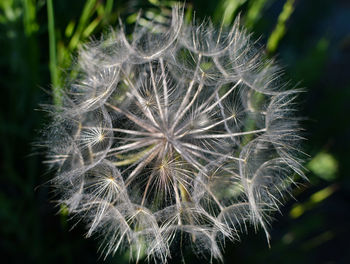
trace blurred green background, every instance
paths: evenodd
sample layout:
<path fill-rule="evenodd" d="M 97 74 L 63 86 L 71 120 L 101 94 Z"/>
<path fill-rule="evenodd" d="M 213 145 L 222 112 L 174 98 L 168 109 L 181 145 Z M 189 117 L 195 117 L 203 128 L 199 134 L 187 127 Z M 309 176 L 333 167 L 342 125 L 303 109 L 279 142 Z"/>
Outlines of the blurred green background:
<path fill-rule="evenodd" d="M 196 12 L 196 18 L 210 17 L 214 23 L 230 25 L 239 12 L 243 23 L 266 48 L 266 54 L 277 58 L 280 64 L 284 66 L 286 77 L 307 91 L 301 97 L 301 115 L 308 118 L 303 124 L 307 140 L 302 148 L 312 157 L 306 162 L 307 174 L 310 180 L 293 193 L 297 200 L 289 200 L 271 226 L 271 248 L 269 249 L 262 231 L 254 232 L 252 227 L 247 234 L 242 234 L 240 243 L 226 243 L 225 263 L 350 263 L 350 56 L 350 0 L 186 0 L 186 18 L 191 21 L 192 11 Z M 79 225 L 71 231 L 73 224 L 65 214 L 57 214 L 58 209 L 52 201 L 52 188 L 46 183 L 53 176 L 42 163 L 43 154 L 33 147 L 33 142 L 38 139 L 40 129 L 49 121 L 44 112 L 36 110 L 44 103 L 59 103 L 62 80 L 70 67 L 78 47 L 92 37 L 98 38 L 111 25 L 116 27 L 119 15 L 126 25 L 132 26 L 140 9 L 144 11 L 147 19 L 163 15 L 176 1 L 140 0 L 55 0 L 0 0 L 0 114 L 0 262 L 5 263 L 103 263 L 103 258 L 97 253 L 98 245 L 94 239 L 84 239 L 84 227 Z M 128 255 L 121 253 L 112 257 L 108 257 L 104 263 L 128 263 Z M 208 261 L 194 257 L 190 250 L 184 249 L 186 263 L 205 263 Z M 181 263 L 181 256 L 175 254 L 169 263 Z"/>

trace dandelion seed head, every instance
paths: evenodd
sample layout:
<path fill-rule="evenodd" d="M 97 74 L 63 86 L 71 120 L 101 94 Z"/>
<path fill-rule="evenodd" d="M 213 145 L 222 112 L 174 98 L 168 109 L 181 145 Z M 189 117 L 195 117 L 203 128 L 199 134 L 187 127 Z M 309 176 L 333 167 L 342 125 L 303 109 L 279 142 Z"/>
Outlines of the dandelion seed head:
<path fill-rule="evenodd" d="M 48 163 L 57 168 L 57 175 L 53 181 L 61 196 L 60 202 L 68 206 L 70 212 L 87 223 L 87 236 L 98 235 L 102 241 L 101 251 L 107 256 L 128 247 L 132 257 L 139 258 L 144 255 L 164 263 L 172 256 L 174 245 L 182 246 L 182 236 L 194 246 L 196 253 L 204 253 L 211 258 L 221 259 L 224 239 L 237 240 L 241 232 L 247 230 L 250 224 L 263 229 L 268 237 L 268 226 L 272 212 L 277 210 L 293 184 L 293 174 L 303 175 L 298 145 L 300 141 L 298 121 L 295 117 L 294 100 L 299 90 L 289 88 L 281 82 L 281 71 L 273 62 L 265 60 L 237 19 L 231 29 L 215 29 L 211 22 L 184 24 L 182 8 L 174 8 L 162 23 L 139 21 L 130 39 L 126 37 L 122 24 L 116 32 L 81 48 L 78 60 L 79 77 L 68 87 L 60 110 L 55 113 L 55 120 L 47 133 Z"/>

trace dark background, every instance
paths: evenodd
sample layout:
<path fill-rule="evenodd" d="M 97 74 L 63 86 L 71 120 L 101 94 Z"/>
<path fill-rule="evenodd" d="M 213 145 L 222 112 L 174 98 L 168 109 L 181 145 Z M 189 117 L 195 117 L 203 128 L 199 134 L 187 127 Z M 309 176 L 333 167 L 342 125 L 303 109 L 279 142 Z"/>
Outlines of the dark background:
<path fill-rule="evenodd" d="M 85 228 L 80 224 L 72 230 L 73 222 L 63 213 L 59 214 L 52 199 L 52 190 L 46 182 L 54 176 L 42 163 L 43 155 L 32 144 L 40 139 L 40 131 L 50 119 L 40 109 L 41 103 L 52 103 L 51 88 L 53 73 L 58 77 L 58 86 L 78 47 L 90 37 L 98 36 L 105 30 L 107 25 L 116 25 L 118 15 L 127 24 L 132 23 L 134 14 L 140 9 L 160 12 L 159 6 L 172 6 L 174 2 L 131 0 L 127 1 L 67 0 L 53 1 L 53 10 L 55 17 L 54 46 L 57 52 L 56 73 L 50 68 L 49 32 L 46 0 L 0 0 L 0 224 L 0 258 L 2 263 L 102 263 L 103 259 L 98 254 L 98 243 L 92 239 L 84 239 Z M 267 48 L 267 55 L 276 57 L 285 68 L 286 77 L 307 91 L 300 97 L 301 111 L 300 115 L 308 118 L 303 124 L 307 139 L 302 148 L 311 156 L 305 164 L 309 180 L 293 193 L 297 200 L 289 200 L 271 226 L 271 249 L 267 244 L 262 230 L 255 233 L 253 228 L 241 236 L 241 242 L 226 243 L 224 263 L 350 263 L 350 52 L 350 0 L 294 0 L 293 11 L 283 25 L 286 32 L 279 37 L 277 50 Z M 225 10 L 232 10 L 224 22 L 229 25 L 240 11 L 243 23 L 247 25 L 261 45 L 266 45 L 279 20 L 278 19 L 285 5 L 286 0 L 187 0 L 186 4 L 187 10 L 195 10 L 197 19 L 210 17 L 219 25 Z M 124 253 L 108 258 L 105 263 L 128 263 L 128 256 Z M 205 263 L 209 260 L 197 258 L 184 248 L 186 263 Z M 253 20 L 246 19 L 250 10 L 256 9 L 260 2 L 264 5 Z M 170 262 L 180 263 L 181 259 L 178 253 Z M 231 8 L 238 3 L 238 8 Z"/>

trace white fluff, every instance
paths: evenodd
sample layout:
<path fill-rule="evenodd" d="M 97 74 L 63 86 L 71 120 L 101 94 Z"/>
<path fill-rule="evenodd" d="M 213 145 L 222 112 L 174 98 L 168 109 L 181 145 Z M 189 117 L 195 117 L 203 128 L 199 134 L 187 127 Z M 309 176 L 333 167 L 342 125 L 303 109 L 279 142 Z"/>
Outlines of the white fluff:
<path fill-rule="evenodd" d="M 137 25 L 130 41 L 124 34 L 121 27 L 103 39 L 82 47 L 78 60 L 79 76 L 67 89 L 62 108 L 54 114 L 55 120 L 49 130 L 47 140 L 49 162 L 58 169 L 54 182 L 62 198 L 61 203 L 67 205 L 71 212 L 79 218 L 85 220 L 88 226 L 87 237 L 95 233 L 101 237 L 106 255 L 115 253 L 119 248 L 129 248 L 137 258 L 144 254 L 164 264 L 171 255 L 170 246 L 187 238 L 198 252 L 204 252 L 218 259 L 222 258 L 221 251 L 223 239 L 238 239 L 239 232 L 246 229 L 247 223 L 262 227 L 268 236 L 269 213 L 278 209 L 284 194 L 289 190 L 294 172 L 302 175 L 298 147 L 300 139 L 298 124 L 294 115 L 294 98 L 298 91 L 288 88 L 282 83 L 280 70 L 273 62 L 262 59 L 262 51 L 256 48 L 245 31 L 240 28 L 237 20 L 230 30 L 221 29 L 217 30 L 209 23 L 186 25 L 183 21 L 183 11 L 174 7 L 168 29 L 154 25 L 153 30 Z"/>

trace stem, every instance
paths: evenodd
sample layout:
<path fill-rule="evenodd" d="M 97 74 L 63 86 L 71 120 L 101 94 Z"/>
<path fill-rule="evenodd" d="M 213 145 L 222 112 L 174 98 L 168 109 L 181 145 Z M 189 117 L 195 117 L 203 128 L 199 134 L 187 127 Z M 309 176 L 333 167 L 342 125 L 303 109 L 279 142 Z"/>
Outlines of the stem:
<path fill-rule="evenodd" d="M 106 3 L 105 7 L 105 11 L 108 15 L 112 12 L 113 6 L 113 4 L 114 0 L 107 0 Z"/>
<path fill-rule="evenodd" d="M 56 47 L 55 32 L 54 19 L 53 4 L 52 0 L 47 0 L 47 9 L 48 23 L 49 45 L 49 59 L 50 57 L 49 66 L 51 79 L 53 92 L 53 100 L 55 105 L 61 105 L 61 92 L 59 88 L 59 81 L 57 67 Z"/>

